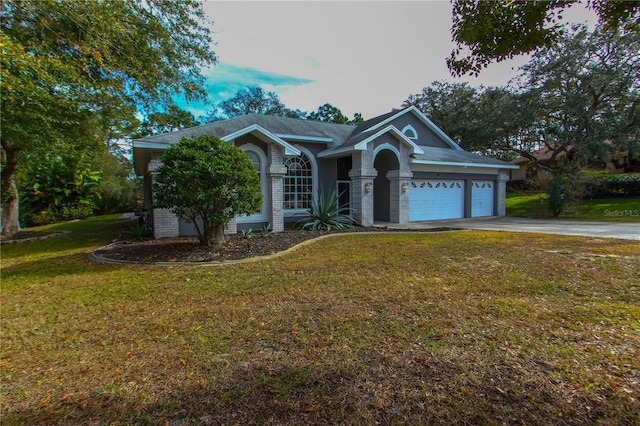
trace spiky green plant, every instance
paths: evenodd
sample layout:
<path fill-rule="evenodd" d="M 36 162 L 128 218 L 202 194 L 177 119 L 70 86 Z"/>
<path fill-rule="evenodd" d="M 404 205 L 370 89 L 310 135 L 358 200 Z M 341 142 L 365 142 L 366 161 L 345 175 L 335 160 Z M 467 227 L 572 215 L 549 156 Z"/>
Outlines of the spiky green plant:
<path fill-rule="evenodd" d="M 305 218 L 295 224 L 303 229 L 310 229 L 314 230 L 321 229 L 325 229 L 328 231 L 335 229 L 340 230 L 352 228 L 355 222 L 350 213 L 351 208 L 345 207 L 339 207 L 339 201 L 340 197 L 343 193 L 338 194 L 332 186 L 326 193 L 322 185 L 320 185 L 318 196 L 312 200 L 311 206 Z"/>

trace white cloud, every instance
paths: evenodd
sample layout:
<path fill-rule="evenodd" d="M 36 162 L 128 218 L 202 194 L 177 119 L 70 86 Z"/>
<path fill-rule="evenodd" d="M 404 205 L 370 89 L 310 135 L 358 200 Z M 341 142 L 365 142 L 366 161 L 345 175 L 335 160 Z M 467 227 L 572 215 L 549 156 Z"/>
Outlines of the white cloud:
<path fill-rule="evenodd" d="M 451 6 L 448 1 L 374 2 L 228 2 L 210 1 L 205 3 L 205 10 L 213 23 L 213 37 L 217 44 L 214 48 L 224 72 L 212 72 L 210 82 L 212 88 L 218 85 L 233 89 L 226 80 L 245 81 L 237 75 L 244 66 L 254 71 L 253 78 L 267 90 L 275 91 L 288 107 L 311 111 L 328 101 L 350 116 L 359 111 L 367 118 L 384 113 L 401 104 L 411 94 L 416 93 L 436 80 L 454 80 L 449 74 L 444 61 L 454 47 L 450 37 L 451 17 Z M 475 85 L 504 85 L 517 74 L 513 68 L 524 63 L 525 59 L 521 59 L 493 65 L 477 78 L 468 77 L 457 81 L 468 81 Z M 255 71 L 261 71 L 267 76 L 279 75 L 286 78 L 280 80 L 263 78 Z"/>

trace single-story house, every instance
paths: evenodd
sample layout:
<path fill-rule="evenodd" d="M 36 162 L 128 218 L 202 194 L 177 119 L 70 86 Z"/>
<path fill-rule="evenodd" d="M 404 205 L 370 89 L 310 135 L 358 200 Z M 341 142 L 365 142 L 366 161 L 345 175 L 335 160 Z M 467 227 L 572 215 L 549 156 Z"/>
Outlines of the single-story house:
<path fill-rule="evenodd" d="M 551 173 L 544 169 L 539 168 L 529 157 L 520 156 L 509 162 L 519 168 L 510 171 L 510 180 L 527 180 L 536 182 L 544 186 L 551 177 Z M 542 148 L 531 152 L 531 154 L 537 161 L 541 165 L 553 168 L 558 168 L 563 166 L 566 161 L 566 153 L 562 152 L 553 157 L 554 151 L 547 147 Z"/>
<path fill-rule="evenodd" d="M 320 186 L 337 188 L 343 195 L 340 199 L 341 205 L 350 207 L 355 221 L 364 226 L 371 226 L 376 222 L 404 223 L 427 220 L 505 215 L 505 196 L 509 170 L 518 166 L 465 151 L 414 106 L 382 115 L 355 125 L 339 124 L 264 115 L 247 115 L 168 133 L 145 137 L 134 141 L 133 155 L 136 174 L 144 177 L 145 205 L 151 207 L 153 199 L 152 189 L 153 175 L 160 165 L 163 151 L 183 138 L 196 137 L 204 134 L 216 136 L 246 152 L 259 173 L 264 202 L 259 212 L 249 216 L 239 216 L 228 225 L 226 230 L 229 234 L 248 227 L 255 229 L 269 223 L 276 232 L 284 229 L 285 222 L 298 220 L 308 209 Z M 176 217 L 168 209 L 152 209 L 152 216 L 155 238 L 191 235 L 195 233 L 192 225 Z"/>

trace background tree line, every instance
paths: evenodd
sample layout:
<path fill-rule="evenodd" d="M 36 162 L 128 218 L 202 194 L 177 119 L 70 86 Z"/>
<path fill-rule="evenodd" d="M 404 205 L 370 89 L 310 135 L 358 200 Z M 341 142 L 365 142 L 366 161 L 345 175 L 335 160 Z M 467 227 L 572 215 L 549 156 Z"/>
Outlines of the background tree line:
<path fill-rule="evenodd" d="M 505 87 L 474 88 L 465 83 L 434 82 L 419 93 L 409 96 L 401 106 L 415 105 L 464 148 L 505 160 L 511 160 L 520 156 L 526 157 L 538 168 L 546 168 L 551 175 L 547 190 L 550 196 L 550 208 L 557 215 L 566 205 L 582 195 L 585 183 L 581 171 L 590 167 L 605 167 L 611 158 L 622 157 L 629 161 L 639 162 L 640 146 L 640 34 L 635 31 L 624 32 L 619 29 L 608 29 L 601 25 L 591 32 L 581 25 L 565 28 L 556 34 L 555 43 L 536 50 L 529 62 L 521 68 L 521 75 Z M 534 151 L 544 148 L 550 155 L 544 164 L 534 155 Z M 551 166 L 556 158 L 562 158 L 560 165 Z"/>

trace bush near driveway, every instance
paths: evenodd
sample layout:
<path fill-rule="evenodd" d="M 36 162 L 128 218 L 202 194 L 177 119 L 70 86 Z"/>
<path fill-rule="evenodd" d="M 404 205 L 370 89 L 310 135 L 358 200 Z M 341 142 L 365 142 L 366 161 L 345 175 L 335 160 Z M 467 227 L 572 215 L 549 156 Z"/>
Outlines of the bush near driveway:
<path fill-rule="evenodd" d="M 310 424 L 516 424 L 638 424 L 640 353 L 640 247 L 633 241 L 544 235 L 470 231 L 417 234 L 346 235 L 323 240 L 283 257 L 251 264 L 217 267 L 128 267 L 91 263 L 86 252 L 111 240 L 120 228 L 111 216 L 57 226 L 74 232 L 68 237 L 2 248 L 1 402 L 3 424 Z"/>

